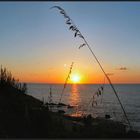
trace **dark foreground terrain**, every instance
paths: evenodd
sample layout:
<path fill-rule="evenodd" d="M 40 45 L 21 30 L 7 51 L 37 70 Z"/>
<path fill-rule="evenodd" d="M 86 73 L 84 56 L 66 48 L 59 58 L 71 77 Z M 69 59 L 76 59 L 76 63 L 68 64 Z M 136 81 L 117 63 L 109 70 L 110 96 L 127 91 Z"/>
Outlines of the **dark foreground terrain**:
<path fill-rule="evenodd" d="M 0 78 L 0 138 L 140 138 L 140 134 L 134 131 L 126 132 L 126 128 L 123 124 L 106 119 L 94 119 L 90 116 L 82 118 L 76 118 L 68 116 L 64 116 L 62 112 L 56 113 L 49 111 L 48 107 L 43 104 L 43 102 L 30 96 L 26 94 L 26 84 L 21 85 L 20 83 L 16 82 L 12 76 L 3 69 L 1 69 Z"/>
<path fill-rule="evenodd" d="M 125 128 L 125 126 L 117 122 L 110 121 L 104 120 L 98 120 L 90 118 L 75 118 L 63 116 L 62 114 L 50 112 L 47 107 L 44 107 L 42 102 L 30 96 L 25 94 L 15 93 L 6 94 L 1 92 L 0 95 L 0 138 L 89 138 L 93 137 L 100 138 L 117 138 L 140 137 L 139 133 L 132 132 L 126 133 Z"/>

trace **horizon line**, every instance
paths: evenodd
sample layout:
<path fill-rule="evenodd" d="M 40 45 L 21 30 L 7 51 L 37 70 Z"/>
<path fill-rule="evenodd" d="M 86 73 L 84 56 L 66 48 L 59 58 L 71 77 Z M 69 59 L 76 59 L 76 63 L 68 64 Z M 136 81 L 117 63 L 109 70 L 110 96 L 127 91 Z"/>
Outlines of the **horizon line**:
<path fill-rule="evenodd" d="M 66 83 L 69 85 L 74 84 L 79 85 L 83 85 L 96 84 L 94 85 L 102 84 L 109 85 L 109 83 Z M 21 83 L 32 84 L 66 84 L 64 83 L 55 83 L 41 82 L 23 82 Z M 140 84 L 140 83 L 112 83 L 115 84 Z"/>

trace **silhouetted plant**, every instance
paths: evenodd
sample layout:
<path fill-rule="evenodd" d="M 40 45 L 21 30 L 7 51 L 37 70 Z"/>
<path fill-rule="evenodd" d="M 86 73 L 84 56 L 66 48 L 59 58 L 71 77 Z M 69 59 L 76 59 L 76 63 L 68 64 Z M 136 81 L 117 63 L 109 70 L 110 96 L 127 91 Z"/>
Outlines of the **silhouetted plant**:
<path fill-rule="evenodd" d="M 22 90 L 24 93 L 27 93 L 27 84 L 25 83 L 23 83 Z"/>
<path fill-rule="evenodd" d="M 131 131 L 132 127 L 128 118 L 125 110 L 122 103 L 121 102 L 116 90 L 115 90 L 114 86 L 111 81 L 109 77 L 102 66 L 98 59 L 91 48 L 86 40 L 80 31 L 76 26 L 70 17 L 66 14 L 65 10 L 58 6 L 54 6 L 50 8 L 57 8 L 64 17 L 66 19 L 66 23 L 69 27 L 70 30 L 74 31 L 74 37 L 78 37 L 77 36 L 81 38 L 84 42 L 83 44 L 79 46 L 79 49 L 84 46 L 87 46 L 90 51 L 91 52 L 93 57 L 94 57 L 102 71 L 107 79 L 112 89 L 118 100 L 124 114 L 129 126 L 129 127 Z"/>
<path fill-rule="evenodd" d="M 17 90 L 20 92 L 25 93 L 27 92 L 27 87 L 26 83 L 23 83 L 23 84 L 18 81 L 20 80 L 16 80 L 12 75 L 11 72 L 7 71 L 7 69 L 6 68 L 2 68 L 2 67 L 1 65 L 0 74 L 0 89 L 4 91 Z"/>
<path fill-rule="evenodd" d="M 69 72 L 64 84 L 64 86 L 60 97 L 58 105 L 59 104 L 61 103 L 62 96 L 64 92 L 64 90 L 66 87 L 66 86 L 71 74 L 74 62 L 71 63 L 73 64 L 71 64 Z"/>
<path fill-rule="evenodd" d="M 84 37 L 81 33 L 79 29 L 78 31 L 78 29 L 70 17 L 66 14 L 65 10 L 58 6 L 54 6 L 50 8 L 55 8 L 59 9 L 61 14 L 63 15 L 66 20 L 66 24 L 69 26 L 69 30 L 70 30 L 74 32 L 74 37 L 78 37 L 84 40 L 85 41 Z M 80 49 L 82 47 L 87 45 L 88 44 L 84 43 L 80 45 L 79 48 Z"/>

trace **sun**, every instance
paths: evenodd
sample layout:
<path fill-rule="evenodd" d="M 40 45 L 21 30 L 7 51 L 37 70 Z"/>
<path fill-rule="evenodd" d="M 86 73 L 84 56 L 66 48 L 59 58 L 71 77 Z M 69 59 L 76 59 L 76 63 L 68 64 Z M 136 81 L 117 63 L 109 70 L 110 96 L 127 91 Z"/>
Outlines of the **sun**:
<path fill-rule="evenodd" d="M 71 79 L 72 83 L 80 83 L 81 77 L 79 74 L 73 74 L 72 76 L 71 74 Z"/>

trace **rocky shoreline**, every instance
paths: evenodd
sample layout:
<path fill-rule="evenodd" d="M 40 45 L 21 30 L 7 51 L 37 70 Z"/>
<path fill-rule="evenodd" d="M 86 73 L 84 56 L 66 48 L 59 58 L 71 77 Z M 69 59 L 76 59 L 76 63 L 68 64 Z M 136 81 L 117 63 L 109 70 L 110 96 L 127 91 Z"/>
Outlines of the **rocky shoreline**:
<path fill-rule="evenodd" d="M 43 102 L 33 97 L 26 94 L 12 93 L 8 94 L 2 93 L 0 95 L 0 101 L 1 99 L 0 106 L 0 138 L 127 138 L 132 137 L 130 138 L 136 137 L 136 138 L 140 137 L 139 133 L 135 131 L 131 131 L 127 132 L 126 130 L 126 126 L 124 124 L 107 119 L 99 118 L 92 118 L 90 115 L 86 117 L 74 117 L 66 115 L 65 115 L 61 112 L 53 112 L 49 110 L 47 106 L 44 106 Z"/>

